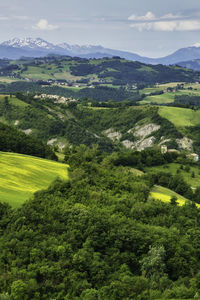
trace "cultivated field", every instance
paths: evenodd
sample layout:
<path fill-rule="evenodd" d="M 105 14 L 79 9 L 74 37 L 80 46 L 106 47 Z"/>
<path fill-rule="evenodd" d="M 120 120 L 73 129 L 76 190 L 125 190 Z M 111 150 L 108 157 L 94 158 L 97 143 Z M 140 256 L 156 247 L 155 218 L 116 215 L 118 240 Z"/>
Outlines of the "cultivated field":
<path fill-rule="evenodd" d="M 9 203 L 12 207 L 17 208 L 24 202 L 32 196 L 34 192 L 48 187 L 52 181 L 59 177 L 64 180 L 68 180 L 68 165 L 59 163 L 52 161 L 43 159 L 30 156 L 13 153 L 0 152 L 0 167 L 1 171 L 0 176 L 0 201 Z"/>

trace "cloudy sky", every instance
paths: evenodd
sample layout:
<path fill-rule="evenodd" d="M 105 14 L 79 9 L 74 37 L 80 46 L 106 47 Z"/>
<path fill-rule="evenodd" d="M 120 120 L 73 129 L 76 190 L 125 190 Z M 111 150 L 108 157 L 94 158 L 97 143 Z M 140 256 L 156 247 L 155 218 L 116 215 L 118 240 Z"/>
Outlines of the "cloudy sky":
<path fill-rule="evenodd" d="M 134 52 L 142 55 L 154 57 L 164 56 L 180 48 L 200 44 L 200 0 L 94 0 L 5 0 L 7 1 L 0 0 L 0 42 L 16 37 L 40 37 L 50 42 L 57 43 L 66 42 L 70 44 L 86 44 L 101 45 L 106 47 Z"/>

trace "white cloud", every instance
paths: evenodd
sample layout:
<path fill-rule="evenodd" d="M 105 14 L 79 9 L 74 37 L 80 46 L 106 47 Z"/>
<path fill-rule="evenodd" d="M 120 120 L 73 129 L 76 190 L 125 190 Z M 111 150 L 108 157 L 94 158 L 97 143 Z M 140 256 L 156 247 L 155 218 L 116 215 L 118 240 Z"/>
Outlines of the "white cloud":
<path fill-rule="evenodd" d="M 129 19 L 127 20 L 136 21 L 145 21 L 152 20 L 156 19 L 155 15 L 151 12 L 150 11 L 145 14 L 147 15 L 142 16 L 138 16 L 134 14 L 133 14 L 127 18 Z"/>
<path fill-rule="evenodd" d="M 179 19 L 184 17 L 180 15 L 175 15 L 171 13 L 167 13 L 169 14 L 166 14 L 160 17 L 160 19 Z"/>
<path fill-rule="evenodd" d="M 144 22 L 132 24 L 130 26 L 139 30 L 140 31 L 145 31 L 143 30 L 150 31 L 170 31 L 168 32 L 177 31 L 196 31 L 200 30 L 200 20 L 183 20 L 179 21 L 175 20 L 173 21 L 164 21 L 148 22 Z"/>
<path fill-rule="evenodd" d="M 38 23 L 34 26 L 31 28 L 38 30 L 54 30 L 58 28 L 58 27 L 57 25 L 53 25 L 49 24 L 47 20 L 45 19 L 40 19 Z"/>
<path fill-rule="evenodd" d="M 174 31 L 196 31 L 200 30 L 200 20 L 194 17 L 189 19 L 188 17 L 177 14 L 169 13 L 159 17 L 156 17 L 153 13 L 149 11 L 145 15 L 141 16 L 135 15 L 134 14 L 129 17 L 128 20 L 133 22 L 133 23 L 129 25 L 133 28 L 135 28 L 140 31 L 167 31 L 171 32 Z"/>

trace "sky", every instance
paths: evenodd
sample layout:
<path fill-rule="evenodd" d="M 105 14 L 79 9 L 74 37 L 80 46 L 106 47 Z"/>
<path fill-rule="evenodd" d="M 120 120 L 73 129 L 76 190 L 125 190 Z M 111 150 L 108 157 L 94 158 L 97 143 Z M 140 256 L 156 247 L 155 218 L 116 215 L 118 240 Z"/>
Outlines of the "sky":
<path fill-rule="evenodd" d="M 200 0 L 94 0 L 7 0 L 0 0 L 0 42 L 2 42 L 17 37 L 21 38 L 28 37 L 39 37 L 56 44 L 65 42 L 71 44 L 86 45 L 84 44 L 99 45 L 109 48 L 130 51 L 144 56 L 153 57 L 161 57 L 170 54 L 180 48 L 196 45 L 200 45 Z"/>

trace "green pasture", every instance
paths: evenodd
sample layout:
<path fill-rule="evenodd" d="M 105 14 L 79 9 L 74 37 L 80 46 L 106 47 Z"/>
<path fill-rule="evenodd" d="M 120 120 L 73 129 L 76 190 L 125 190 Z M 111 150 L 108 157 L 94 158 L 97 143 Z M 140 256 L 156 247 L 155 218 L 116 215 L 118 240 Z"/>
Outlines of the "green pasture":
<path fill-rule="evenodd" d="M 154 93 L 158 91 L 161 91 L 163 89 L 159 87 L 154 86 L 156 87 L 143 88 L 145 89 L 140 90 L 140 94 L 147 94 Z"/>
<path fill-rule="evenodd" d="M 177 201 L 178 205 L 182 206 L 189 200 L 182 196 L 169 189 L 165 188 L 161 186 L 155 185 L 152 189 L 150 193 L 150 198 L 151 198 L 162 201 L 163 202 L 170 202 L 171 198 L 171 197 L 175 196 L 177 197 Z M 196 204 L 198 208 L 199 206 L 200 208 L 200 204 Z"/>
<path fill-rule="evenodd" d="M 169 92 L 159 95 L 154 95 L 150 96 L 149 94 L 164 90 L 168 88 L 172 88 L 177 86 L 177 84 L 181 84 L 181 82 L 173 82 L 171 83 L 161 84 L 153 87 L 147 88 L 142 89 L 144 90 L 140 90 L 140 94 L 145 94 L 147 95 L 144 100 L 139 103 L 142 104 L 148 104 L 152 103 L 163 104 L 173 103 L 174 101 L 175 96 L 184 95 L 196 96 L 200 96 L 200 84 L 194 83 L 184 83 L 184 89 L 180 90 L 176 92 Z M 191 89 L 187 88 L 192 88 L 192 91 Z"/>
<path fill-rule="evenodd" d="M 158 88 L 166 89 L 167 87 L 171 87 L 171 88 L 175 87 L 179 84 L 182 84 L 184 82 L 172 82 L 168 83 L 160 84 L 159 83 Z"/>
<path fill-rule="evenodd" d="M 69 65 L 64 65 L 64 64 L 59 67 L 57 65 L 53 64 L 45 66 L 28 66 L 27 70 L 26 71 L 22 71 L 21 76 L 24 78 L 35 79 L 39 80 L 58 79 L 72 80 L 76 80 L 82 78 L 79 76 L 74 76 L 70 74 Z"/>
<path fill-rule="evenodd" d="M 149 104 L 153 103 L 160 104 L 165 104 L 172 103 L 174 102 L 174 98 L 176 93 L 163 93 L 165 94 L 157 95 L 149 96 L 145 97 L 145 99 L 141 101 L 140 100 L 140 104 Z"/>
<path fill-rule="evenodd" d="M 17 78 L 13 78 L 7 77 L 5 76 L 4 78 L 4 76 L 0 76 L 0 82 L 3 83 L 11 83 L 16 81 L 20 81 L 21 80 Z"/>
<path fill-rule="evenodd" d="M 139 68 L 138 71 L 142 71 L 153 72 L 158 72 L 151 67 L 146 65 L 142 65 L 144 66 L 141 66 L 140 70 Z"/>
<path fill-rule="evenodd" d="M 10 95 L 4 95 L 0 95 L 0 101 L 3 101 L 4 100 L 6 96 L 8 97 L 8 101 L 9 103 L 22 108 L 28 106 L 28 104 L 23 101 L 19 99 L 14 96 L 10 97 Z"/>
<path fill-rule="evenodd" d="M 171 164 L 167 164 L 160 166 L 150 167 L 146 168 L 146 170 L 148 173 L 153 172 L 162 172 L 169 173 L 173 175 L 177 174 L 177 169 L 178 171 L 179 169 L 178 174 L 181 175 L 184 179 L 191 187 L 196 188 L 200 186 L 200 168 L 198 165 L 190 166 L 190 169 L 188 173 L 184 168 L 186 167 L 184 165 L 182 170 L 181 168 L 180 170 L 181 164 L 177 163 L 169 163 Z M 192 174 L 193 172 L 195 177 L 192 177 Z"/>
<path fill-rule="evenodd" d="M 9 203 L 13 208 L 17 208 L 33 195 L 33 193 L 39 190 L 44 189 L 48 187 L 52 181 L 59 177 L 64 180 L 68 180 L 68 165 L 48 160 L 25 155 L 13 153 L 4 152 L 0 152 L 0 170 L 1 168 L 0 177 L 0 201 Z"/>
<path fill-rule="evenodd" d="M 160 116 L 165 118 L 167 119 L 177 127 L 180 127 L 195 126 L 199 124 L 200 124 L 200 111 L 196 111 L 189 109 L 174 107 L 164 107 L 164 106 L 159 108 L 159 112 Z"/>

